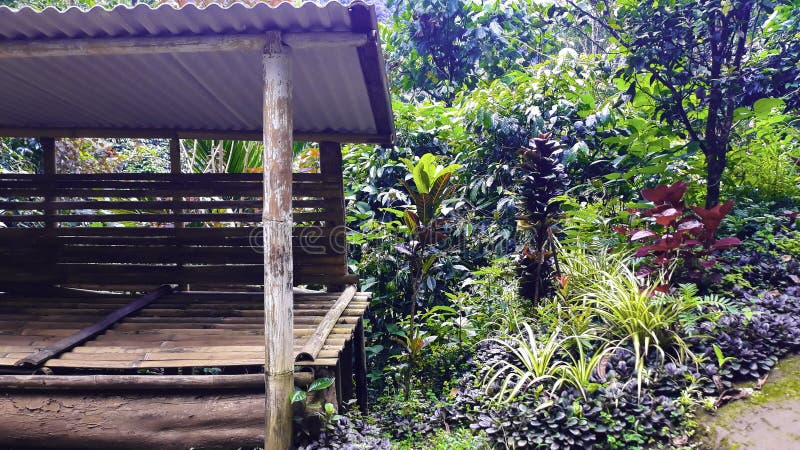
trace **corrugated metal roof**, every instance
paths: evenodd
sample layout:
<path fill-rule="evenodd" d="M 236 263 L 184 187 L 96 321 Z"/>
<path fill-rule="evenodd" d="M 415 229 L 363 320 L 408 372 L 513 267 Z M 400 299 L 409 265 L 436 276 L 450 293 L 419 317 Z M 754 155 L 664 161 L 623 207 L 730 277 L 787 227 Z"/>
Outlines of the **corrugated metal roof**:
<path fill-rule="evenodd" d="M 109 130 L 149 130 L 159 135 L 174 131 L 184 135 L 221 132 L 261 133 L 262 57 L 260 50 L 212 52 L 150 53 L 130 55 L 83 55 L 3 58 L 0 62 L 0 129 L 7 135 L 14 129 L 30 134 L 38 130 L 61 130 Z M 38 12 L 29 8 L 14 10 L 0 6 L 0 48 L 21 42 L 80 39 L 196 36 L 258 34 L 273 30 L 295 33 L 316 32 L 351 32 L 373 34 L 377 26 L 373 6 L 358 2 L 345 5 L 334 1 L 325 4 L 307 3 L 297 7 L 285 2 L 274 8 L 264 3 L 249 7 L 239 3 L 225 8 L 214 4 L 203 9 L 190 5 L 178 9 L 168 4 L 155 8 L 140 4 L 134 7 L 119 6 L 112 9 L 93 8 L 87 11 L 71 8 L 63 12 L 50 7 Z M 348 135 L 368 135 L 381 142 L 388 142 L 393 132 L 385 69 L 378 42 L 375 38 L 359 48 L 344 46 L 292 50 L 294 94 L 293 110 L 295 134 L 339 135 L 338 140 L 347 140 Z"/>

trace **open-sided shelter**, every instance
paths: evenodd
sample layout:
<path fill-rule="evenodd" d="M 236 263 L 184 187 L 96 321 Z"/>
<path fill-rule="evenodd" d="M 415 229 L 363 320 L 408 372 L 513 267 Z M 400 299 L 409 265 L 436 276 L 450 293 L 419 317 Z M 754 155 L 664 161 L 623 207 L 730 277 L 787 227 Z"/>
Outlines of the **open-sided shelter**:
<path fill-rule="evenodd" d="M 392 115 L 374 8 L 363 3 L 325 4 L 186 7 L 148 6 L 38 11 L 0 7 L 0 136 L 40 137 L 44 156 L 42 174 L 0 174 L 0 377 L 0 446 L 7 448 L 200 448 L 266 445 L 269 449 L 288 448 L 291 431 L 290 394 L 294 385 L 321 373 L 335 374 L 337 395 L 342 401 L 356 394 L 366 408 L 366 380 L 362 318 L 369 296 L 356 291 L 357 278 L 347 271 L 341 143 L 392 143 Z M 56 140 L 70 137 L 163 138 L 171 141 L 171 174 L 61 174 L 56 169 Z M 179 139 L 259 140 L 264 142 L 264 174 L 181 174 Z M 320 172 L 292 174 L 292 141 L 315 141 L 320 146 Z M 224 375 L 203 375 L 222 368 Z"/>

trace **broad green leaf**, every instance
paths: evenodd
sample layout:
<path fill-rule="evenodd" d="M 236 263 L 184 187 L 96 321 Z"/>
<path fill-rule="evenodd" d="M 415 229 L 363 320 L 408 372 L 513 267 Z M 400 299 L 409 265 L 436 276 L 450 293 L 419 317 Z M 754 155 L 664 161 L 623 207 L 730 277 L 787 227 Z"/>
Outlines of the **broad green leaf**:
<path fill-rule="evenodd" d="M 307 393 L 304 391 L 300 389 L 295 389 L 292 394 L 291 397 L 291 403 L 303 403 L 306 401 L 307 397 Z"/>
<path fill-rule="evenodd" d="M 334 381 L 334 378 L 319 378 L 314 380 L 308 388 L 308 392 L 311 392 L 323 390 L 333 385 Z"/>
<path fill-rule="evenodd" d="M 763 98 L 756 101 L 753 106 L 753 110 L 757 117 L 764 118 L 770 115 L 774 109 L 778 108 L 781 109 L 785 107 L 785 103 L 783 100 L 776 98 Z"/>

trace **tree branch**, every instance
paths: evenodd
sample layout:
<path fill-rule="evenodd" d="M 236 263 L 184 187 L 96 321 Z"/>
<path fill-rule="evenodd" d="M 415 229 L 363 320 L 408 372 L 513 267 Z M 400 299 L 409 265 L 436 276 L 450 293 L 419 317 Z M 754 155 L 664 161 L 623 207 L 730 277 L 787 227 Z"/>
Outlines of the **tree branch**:
<path fill-rule="evenodd" d="M 617 31 L 606 22 L 601 19 L 597 16 L 585 10 L 579 6 L 571 0 L 564 0 L 582 15 L 591 19 L 597 23 L 602 27 L 622 45 L 627 48 L 629 45 L 622 37 Z"/>
<path fill-rule="evenodd" d="M 683 106 L 683 99 L 676 87 L 666 79 L 659 74 L 656 70 L 652 68 L 648 70 L 652 75 L 655 80 L 661 83 L 671 92 L 673 99 L 677 106 L 681 122 L 688 132 L 693 141 L 697 141 L 701 149 L 705 153 L 707 150 L 707 145 L 700 137 L 691 122 L 686 111 Z"/>

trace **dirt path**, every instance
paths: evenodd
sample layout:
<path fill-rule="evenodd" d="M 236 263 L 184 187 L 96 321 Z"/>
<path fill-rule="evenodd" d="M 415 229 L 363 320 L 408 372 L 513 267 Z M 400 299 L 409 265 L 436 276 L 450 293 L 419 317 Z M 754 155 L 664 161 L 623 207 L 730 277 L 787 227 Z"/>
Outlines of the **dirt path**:
<path fill-rule="evenodd" d="M 756 392 L 753 397 L 726 405 L 719 409 L 714 416 L 705 415 L 700 418 L 701 428 L 706 428 L 705 448 L 719 450 L 800 450 L 800 356 L 796 355 L 781 361 L 772 372 L 769 379 L 761 392 Z"/>

